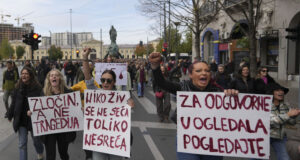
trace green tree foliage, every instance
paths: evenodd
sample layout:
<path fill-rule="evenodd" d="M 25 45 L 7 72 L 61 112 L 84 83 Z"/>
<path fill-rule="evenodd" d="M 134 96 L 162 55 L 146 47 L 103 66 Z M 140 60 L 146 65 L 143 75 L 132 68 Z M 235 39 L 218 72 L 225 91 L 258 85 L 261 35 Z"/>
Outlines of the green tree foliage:
<path fill-rule="evenodd" d="M 14 53 L 14 49 L 13 48 L 10 44 L 7 39 L 6 39 L 2 40 L 2 42 L 0 48 L 0 52 L 1 58 L 7 59 L 6 58 L 12 57 L 13 53 Z"/>
<path fill-rule="evenodd" d="M 171 42 L 169 46 L 168 50 L 170 50 L 170 53 L 175 53 L 177 51 L 179 53 L 191 53 L 192 51 L 192 33 L 191 31 L 187 31 L 186 30 L 184 40 L 181 33 L 177 33 L 177 38 L 176 35 L 176 29 L 171 29 Z M 157 51 L 161 52 L 162 50 L 163 44 L 163 40 L 162 38 L 156 48 L 157 50 Z M 167 38 L 169 33 L 167 29 Z"/>
<path fill-rule="evenodd" d="M 148 44 L 146 49 L 147 55 L 148 55 L 154 51 L 154 48 L 152 44 Z"/>
<path fill-rule="evenodd" d="M 178 48 L 179 53 L 187 53 L 191 54 L 192 52 L 192 42 L 193 44 L 192 39 L 192 31 L 186 31 L 185 35 L 185 39 L 181 42 L 179 49 Z"/>
<path fill-rule="evenodd" d="M 17 46 L 16 51 L 17 59 L 21 58 L 24 54 L 25 52 L 25 48 L 21 46 Z"/>
<path fill-rule="evenodd" d="M 143 44 L 141 47 L 141 45 L 137 45 L 135 51 L 134 52 L 136 56 L 141 57 L 147 53 L 146 49 Z"/>
<path fill-rule="evenodd" d="M 60 47 L 56 47 L 55 45 L 52 45 L 48 51 L 50 61 L 51 60 L 57 61 L 55 60 L 60 59 L 62 59 L 63 55 L 63 52 L 62 52 Z"/>

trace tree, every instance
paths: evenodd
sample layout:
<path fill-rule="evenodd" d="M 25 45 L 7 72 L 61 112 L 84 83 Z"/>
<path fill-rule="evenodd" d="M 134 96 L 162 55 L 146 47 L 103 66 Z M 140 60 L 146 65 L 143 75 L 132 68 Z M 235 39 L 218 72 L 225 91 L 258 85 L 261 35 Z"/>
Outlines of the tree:
<path fill-rule="evenodd" d="M 6 39 L 2 40 L 2 42 L 0 48 L 0 53 L 1 57 L 5 59 L 5 58 L 9 58 L 12 57 L 13 53 L 14 53 L 14 49 L 13 48 L 10 44 L 7 39 Z"/>
<path fill-rule="evenodd" d="M 250 60 L 250 72 L 252 77 L 256 76 L 257 64 L 256 56 L 257 44 L 256 32 L 261 16 L 261 8 L 262 0 L 247 0 L 247 6 L 245 7 L 239 7 L 238 14 L 239 12 L 239 16 L 233 16 L 237 14 L 235 11 L 234 13 L 228 11 L 224 2 L 220 0 L 218 0 L 218 2 L 224 11 L 230 18 L 234 23 L 239 24 L 239 19 L 245 19 L 247 22 L 248 26 L 248 30 L 247 30 L 242 27 L 240 27 L 241 31 L 247 36 L 249 42 Z M 232 0 L 227 0 L 227 3 L 234 3 L 234 1 Z M 240 18 L 235 18 L 238 17 Z"/>
<path fill-rule="evenodd" d="M 168 38 L 169 36 L 169 32 L 170 34 L 170 40 L 169 47 L 168 49 L 170 53 L 175 53 L 176 51 L 177 46 L 181 46 L 180 45 L 181 39 L 182 36 L 180 32 L 179 34 L 178 31 L 174 28 L 171 27 L 170 33 L 169 31 L 169 27 L 166 31 L 166 34 Z M 158 52 L 159 51 L 162 51 L 162 49 L 164 41 L 163 39 L 160 39 L 159 43 L 156 48 Z M 180 47 L 178 47 L 179 50 Z"/>
<path fill-rule="evenodd" d="M 57 46 L 53 45 L 49 48 L 48 52 L 50 61 L 51 60 L 57 61 L 55 60 L 59 59 L 62 59 L 63 55 L 63 52 L 62 52 L 60 47 L 55 47 Z"/>
<path fill-rule="evenodd" d="M 196 59 L 200 59 L 200 37 L 201 33 L 206 27 L 210 22 L 214 21 L 217 14 L 218 14 L 219 10 L 215 2 L 203 1 L 206 5 L 201 5 L 201 0 L 171 0 L 173 1 L 168 0 L 170 7 L 170 11 L 166 11 L 171 15 L 173 21 L 177 21 L 181 22 L 181 25 L 188 27 L 192 31 L 194 35 L 194 43 L 196 55 Z M 163 13 L 164 8 L 165 4 L 160 0 L 139 0 L 140 4 L 138 8 L 144 15 L 152 18 L 157 16 L 161 17 Z"/>
<path fill-rule="evenodd" d="M 179 49 L 178 49 L 179 51 L 177 52 L 182 53 L 192 53 L 192 32 L 190 31 L 186 31 L 185 35 L 185 39 L 184 40 L 180 45 Z"/>
<path fill-rule="evenodd" d="M 25 48 L 21 46 L 17 46 L 16 51 L 17 59 L 21 58 L 24 54 L 25 52 Z"/>
<path fill-rule="evenodd" d="M 154 48 L 152 44 L 147 44 L 146 49 L 147 54 L 146 52 L 147 56 L 154 51 Z"/>
<path fill-rule="evenodd" d="M 135 51 L 134 52 L 137 57 L 141 57 L 146 54 L 146 47 L 145 49 L 144 45 L 137 45 Z"/>

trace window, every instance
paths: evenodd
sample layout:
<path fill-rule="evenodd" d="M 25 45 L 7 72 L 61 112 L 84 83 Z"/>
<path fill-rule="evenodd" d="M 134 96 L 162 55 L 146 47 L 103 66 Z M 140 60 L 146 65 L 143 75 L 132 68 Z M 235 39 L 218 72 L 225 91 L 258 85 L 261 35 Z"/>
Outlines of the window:
<path fill-rule="evenodd" d="M 269 66 L 276 67 L 278 66 L 278 56 L 279 50 L 278 52 L 279 44 L 278 39 L 270 39 L 272 40 L 268 40 L 267 45 L 267 60 L 266 64 Z"/>

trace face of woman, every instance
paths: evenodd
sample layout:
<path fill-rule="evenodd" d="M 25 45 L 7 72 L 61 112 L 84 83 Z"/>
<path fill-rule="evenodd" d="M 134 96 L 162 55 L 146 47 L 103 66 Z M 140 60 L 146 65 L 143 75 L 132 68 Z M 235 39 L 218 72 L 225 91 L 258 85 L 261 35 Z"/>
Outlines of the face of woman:
<path fill-rule="evenodd" d="M 107 73 L 106 73 L 102 75 L 101 80 L 102 86 L 104 90 L 112 90 L 115 83 L 111 74 Z"/>
<path fill-rule="evenodd" d="M 282 101 L 284 100 L 284 91 L 280 89 L 276 90 L 272 93 L 275 93 L 273 95 L 275 100 Z"/>
<path fill-rule="evenodd" d="M 207 64 L 203 63 L 199 62 L 201 63 L 198 63 L 194 64 L 192 72 L 189 76 L 191 78 L 193 85 L 194 85 L 202 90 L 204 90 L 208 84 L 210 80 L 211 76 L 210 70 Z"/>
<path fill-rule="evenodd" d="M 21 79 L 23 83 L 28 84 L 30 81 L 30 76 L 29 72 L 25 69 L 21 72 Z"/>
<path fill-rule="evenodd" d="M 261 69 L 260 73 L 262 77 L 266 77 L 268 72 L 268 69 L 266 68 L 262 68 L 262 71 Z"/>
<path fill-rule="evenodd" d="M 60 74 L 56 71 L 51 71 L 50 74 L 50 83 L 52 87 L 58 87 L 60 82 Z"/>
<path fill-rule="evenodd" d="M 247 76 L 248 78 L 249 72 L 249 68 L 247 67 L 243 67 L 242 70 L 242 76 L 246 78 Z"/>

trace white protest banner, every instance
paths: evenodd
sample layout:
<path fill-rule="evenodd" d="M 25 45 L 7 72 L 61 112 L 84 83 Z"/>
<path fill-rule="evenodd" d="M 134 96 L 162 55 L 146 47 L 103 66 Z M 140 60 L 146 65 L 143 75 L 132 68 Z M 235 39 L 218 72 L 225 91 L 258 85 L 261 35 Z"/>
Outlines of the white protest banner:
<path fill-rule="evenodd" d="M 130 93 L 126 91 L 115 91 L 93 90 L 85 90 L 85 95 L 84 99 L 85 103 L 84 120 L 83 149 L 110 154 L 112 154 L 124 157 L 130 157 L 130 141 L 131 119 L 131 107 L 127 105 L 127 101 L 130 97 Z"/>
<path fill-rule="evenodd" d="M 74 131 L 83 130 L 83 114 L 81 109 L 82 103 L 81 105 L 80 91 L 75 92 L 50 96 L 36 97 L 32 97 L 28 98 L 29 106 L 32 113 L 31 117 L 34 136 L 38 136 L 43 135 L 57 133 Z"/>
<path fill-rule="evenodd" d="M 270 113 L 272 102 L 272 96 L 267 95 L 241 94 L 237 96 L 225 96 L 224 93 L 204 92 L 177 92 L 177 135 L 178 151 L 188 153 L 208 155 L 213 155 L 251 158 L 268 159 L 270 154 Z"/>
<path fill-rule="evenodd" d="M 113 70 L 115 72 L 116 76 L 116 85 L 127 85 L 127 63 L 96 63 L 95 66 L 95 80 L 99 83 L 97 84 L 101 84 L 100 78 L 101 78 L 102 73 L 106 70 Z"/>

